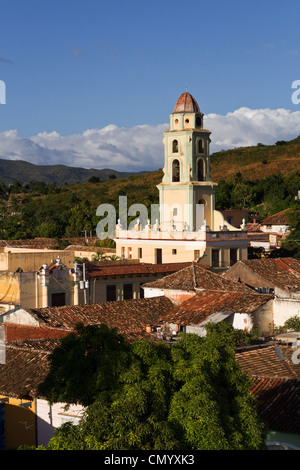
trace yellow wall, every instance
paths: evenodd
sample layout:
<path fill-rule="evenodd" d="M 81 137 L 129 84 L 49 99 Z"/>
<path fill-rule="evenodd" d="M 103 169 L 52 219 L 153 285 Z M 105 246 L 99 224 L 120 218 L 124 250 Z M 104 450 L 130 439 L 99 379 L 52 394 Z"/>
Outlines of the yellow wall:
<path fill-rule="evenodd" d="M 74 251 L 51 251 L 43 250 L 45 251 L 32 250 L 17 248 L 8 248 L 4 253 L 0 253 L 0 271 L 8 271 L 13 272 L 20 268 L 25 272 L 33 271 L 37 270 L 45 263 L 50 264 L 53 260 L 54 262 L 59 255 L 64 264 L 69 267 L 70 267 L 74 260 Z"/>
<path fill-rule="evenodd" d="M 10 273 L 3 272 L 5 273 L 0 273 L 0 301 L 3 303 L 20 303 L 20 273 Z"/>
<path fill-rule="evenodd" d="M 243 245 L 239 245 L 238 238 L 235 246 L 228 244 L 227 245 L 225 239 L 221 245 L 216 245 L 204 246 L 196 242 L 184 243 L 179 244 L 174 240 L 169 242 L 161 243 L 153 241 L 148 243 L 142 240 L 137 243 L 132 240 L 117 240 L 117 255 L 121 256 L 122 251 L 122 247 L 125 248 L 125 254 L 127 254 L 128 248 L 130 246 L 133 258 L 137 258 L 141 254 L 140 262 L 156 264 L 156 258 L 155 251 L 158 247 L 162 249 L 162 263 L 168 263 L 191 262 L 198 260 L 200 257 L 200 262 L 209 266 L 211 266 L 212 254 L 211 255 L 212 249 L 220 249 L 220 267 L 229 267 L 230 263 L 230 248 L 238 248 L 238 260 L 243 259 L 247 259 L 247 246 Z M 142 248 L 142 252 L 138 250 Z"/>
<path fill-rule="evenodd" d="M 9 402 L 5 404 L 5 427 L 6 449 L 16 449 L 21 445 L 27 445 L 34 446 L 36 443 L 36 430 L 35 407 L 35 402 L 31 400 L 31 406 L 28 408 L 24 408 L 19 406 L 22 402 L 22 400 L 18 399 L 9 398 Z M 30 400 L 23 400 L 27 404 Z M 6 398 L 2 396 L 1 398 Z"/>

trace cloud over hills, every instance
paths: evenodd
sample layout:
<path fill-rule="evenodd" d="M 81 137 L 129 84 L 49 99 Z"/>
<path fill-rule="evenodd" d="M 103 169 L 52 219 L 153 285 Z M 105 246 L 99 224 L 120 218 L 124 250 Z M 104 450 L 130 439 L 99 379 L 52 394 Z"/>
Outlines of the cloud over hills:
<path fill-rule="evenodd" d="M 101 129 L 89 129 L 79 134 L 62 136 L 57 132 L 43 132 L 28 138 L 19 137 L 17 130 L 10 130 L 0 133 L 0 158 L 12 160 L 23 160 L 40 165 L 64 164 L 68 166 L 100 169 L 109 168 L 121 171 L 131 171 L 156 170 L 163 167 L 164 152 L 163 147 L 163 131 L 169 128 L 169 123 L 154 126 L 148 125 L 140 125 L 130 128 L 119 127 L 111 124 Z M 204 115 L 204 127 L 212 131 L 211 140 L 211 153 L 224 149 L 254 145 L 260 142 L 266 144 L 272 144 L 279 140 L 290 140 L 300 135 L 300 111 L 292 111 L 285 109 L 251 109 L 243 107 L 225 115 L 213 114 Z"/>

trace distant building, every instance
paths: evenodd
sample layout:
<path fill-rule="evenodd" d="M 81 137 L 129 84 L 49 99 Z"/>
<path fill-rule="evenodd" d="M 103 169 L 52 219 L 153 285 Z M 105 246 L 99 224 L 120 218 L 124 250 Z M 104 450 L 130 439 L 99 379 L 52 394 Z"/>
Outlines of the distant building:
<path fill-rule="evenodd" d="M 274 326 L 281 326 L 290 318 L 294 316 L 300 316 L 300 261 L 292 258 L 268 258 L 266 259 L 256 259 L 240 261 L 223 274 L 226 279 L 243 283 L 260 293 L 269 293 L 274 294 L 273 318 Z"/>
<path fill-rule="evenodd" d="M 229 323 L 236 329 L 251 331 L 253 327 L 257 327 L 259 332 L 263 336 L 271 336 L 273 329 L 273 295 L 262 295 L 240 282 L 233 281 L 199 266 L 193 263 L 193 265 L 166 277 L 160 281 L 144 284 L 145 297 L 154 296 L 164 296 L 172 300 L 174 304 L 173 308 L 160 316 L 159 323 L 164 334 L 175 338 L 180 331 L 188 333 L 195 333 L 201 336 L 206 334 L 205 326 L 210 322 L 217 323 L 223 321 Z"/>
<path fill-rule="evenodd" d="M 281 247 L 282 242 L 289 233 L 288 215 L 291 209 L 287 209 L 268 217 L 264 219 L 259 223 L 247 223 L 247 234 L 249 242 L 249 246 L 255 248 L 262 248 L 266 252 L 272 251 Z"/>
<path fill-rule="evenodd" d="M 286 233 L 289 229 L 289 225 L 288 216 L 291 211 L 289 208 L 266 218 L 261 221 L 260 226 L 261 231 L 269 233 L 274 233 L 282 235 Z"/>
<path fill-rule="evenodd" d="M 225 221 L 223 214 L 215 209 L 215 193 L 216 183 L 212 182 L 210 175 L 209 149 L 211 132 L 203 127 L 203 116 L 196 101 L 189 93 L 185 92 L 179 98 L 170 117 L 170 128 L 164 132 L 164 165 L 162 182 L 158 185 L 159 195 L 159 213 L 156 219 L 143 222 L 137 221 L 136 226 L 130 231 L 119 222 L 116 229 L 116 255 L 125 258 L 135 258 L 147 263 L 157 264 L 175 262 L 198 261 L 214 268 L 225 268 L 231 266 L 238 260 L 247 259 L 247 250 L 248 244 L 245 220 L 239 229 Z"/>
<path fill-rule="evenodd" d="M 42 308 L 69 305 L 75 305 L 120 300 L 138 299 L 143 296 L 142 284 L 159 279 L 166 275 L 178 271 L 191 263 L 172 263 L 156 265 L 141 263 L 137 260 L 125 260 L 94 262 L 74 262 L 74 251 L 69 250 L 57 251 L 34 251 L 23 249 L 12 253 L 3 253 L 3 263 L 2 268 L 11 268 L 11 270 L 0 270 L 0 312 L 14 311 L 19 308 Z"/>

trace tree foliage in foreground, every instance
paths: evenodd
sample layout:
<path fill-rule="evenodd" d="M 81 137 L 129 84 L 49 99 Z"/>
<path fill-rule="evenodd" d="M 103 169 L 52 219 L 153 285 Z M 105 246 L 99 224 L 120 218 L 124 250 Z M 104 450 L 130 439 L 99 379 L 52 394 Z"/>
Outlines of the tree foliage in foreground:
<path fill-rule="evenodd" d="M 41 389 L 48 400 L 72 403 L 81 403 L 88 407 L 79 425 L 65 424 L 56 431 L 48 446 L 48 450 L 172 450 L 263 449 L 267 430 L 256 413 L 250 389 L 250 380 L 241 370 L 235 359 L 234 347 L 241 333 L 235 333 L 230 325 L 222 323 L 208 327 L 206 338 L 186 333 L 171 347 L 161 343 L 151 343 L 142 339 L 129 345 L 115 330 L 110 330 L 104 325 L 77 329 L 77 333 L 63 339 L 61 347 L 52 354 L 52 365 L 50 373 Z"/>

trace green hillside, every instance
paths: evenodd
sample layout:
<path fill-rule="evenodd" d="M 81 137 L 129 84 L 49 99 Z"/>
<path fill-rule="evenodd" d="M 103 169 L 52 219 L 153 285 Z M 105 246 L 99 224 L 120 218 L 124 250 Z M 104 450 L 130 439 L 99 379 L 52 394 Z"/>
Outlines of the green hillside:
<path fill-rule="evenodd" d="M 120 172 L 110 169 L 90 169 L 70 167 L 63 165 L 35 165 L 26 161 L 18 160 L 14 161 L 10 160 L 0 159 L 0 183 L 11 184 L 17 182 L 24 184 L 31 182 L 43 182 L 47 184 L 56 184 L 60 186 L 66 183 L 73 184 L 80 182 L 86 182 L 93 176 L 98 178 L 101 180 L 107 180 L 112 175 L 119 177 L 129 176 L 133 172 Z"/>
<path fill-rule="evenodd" d="M 156 186 L 161 182 L 163 174 L 162 170 L 103 180 L 89 177 L 89 181 L 64 184 L 39 182 L 6 184 L 0 182 L 0 239 L 49 238 L 78 237 L 86 230 L 94 233 L 99 219 L 96 215 L 96 208 L 103 203 L 114 205 L 118 217 L 119 196 L 127 196 L 128 207 L 135 203 L 142 203 L 150 210 L 152 204 L 158 204 L 158 191 Z M 260 219 L 295 205 L 295 198 L 300 188 L 300 138 L 287 142 L 279 142 L 271 146 L 258 146 L 225 151 L 211 155 L 211 178 L 218 183 L 216 194 L 216 206 L 217 210 L 228 209 L 237 209 L 246 207 L 252 211 L 256 218 Z"/>
<path fill-rule="evenodd" d="M 243 147 L 219 152 L 212 154 L 210 158 L 211 164 L 211 175 L 213 180 L 217 182 L 221 180 L 229 180 L 239 172 L 246 179 L 252 180 L 257 179 L 261 179 L 271 175 L 279 173 L 286 175 L 294 171 L 300 171 L 300 136 L 288 142 L 280 141 L 273 145 L 266 145 L 260 144 L 250 147 Z M 88 182 L 91 177 L 96 177 L 101 180 L 105 180 L 109 179 L 110 175 L 115 175 L 118 179 L 132 175 L 132 172 L 120 172 L 115 169 L 90 169 L 71 167 L 63 165 L 35 165 L 28 162 L 19 160 L 15 161 L 2 159 L 0 157 L 0 183 L 11 184 L 18 182 L 23 185 L 32 182 L 43 182 L 47 184 L 55 184 L 62 187 L 65 183 L 72 184 Z"/>
<path fill-rule="evenodd" d="M 242 174 L 243 178 L 251 180 L 262 179 L 268 176 L 280 173 L 285 176 L 295 171 L 300 171 L 300 136 L 290 141 L 279 141 L 273 145 L 266 145 L 260 144 L 250 147 L 243 147 L 219 152 L 211 155 L 211 175 L 213 180 L 217 182 L 221 180 L 228 180 L 235 176 L 238 172 Z"/>

